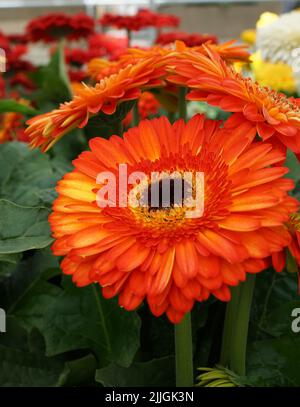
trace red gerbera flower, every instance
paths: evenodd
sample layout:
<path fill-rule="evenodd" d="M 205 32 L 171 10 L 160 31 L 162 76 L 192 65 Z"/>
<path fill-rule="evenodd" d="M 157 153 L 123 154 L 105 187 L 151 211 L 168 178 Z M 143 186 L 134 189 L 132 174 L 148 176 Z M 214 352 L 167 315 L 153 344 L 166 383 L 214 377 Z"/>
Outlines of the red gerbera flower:
<path fill-rule="evenodd" d="M 35 42 L 42 41 L 47 42 L 51 42 L 63 37 L 66 37 L 71 40 L 74 39 L 78 39 L 82 37 L 86 37 L 94 32 L 94 20 L 90 17 L 81 13 L 77 15 L 71 16 L 61 13 L 53 13 L 31 20 L 26 28 L 26 34 L 29 40 Z"/>

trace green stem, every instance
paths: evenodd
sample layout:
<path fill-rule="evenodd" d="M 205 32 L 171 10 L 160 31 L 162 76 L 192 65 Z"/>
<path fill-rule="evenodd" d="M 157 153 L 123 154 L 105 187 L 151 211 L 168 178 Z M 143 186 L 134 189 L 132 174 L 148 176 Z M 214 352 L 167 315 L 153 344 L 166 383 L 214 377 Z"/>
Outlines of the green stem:
<path fill-rule="evenodd" d="M 175 342 L 176 376 L 176 387 L 193 387 L 193 362 L 192 339 L 191 316 L 188 312 L 183 319 L 181 323 L 175 325 Z"/>
<path fill-rule="evenodd" d="M 232 340 L 230 368 L 238 375 L 243 376 L 246 374 L 246 356 L 247 342 L 249 323 L 250 314 L 253 295 L 255 283 L 255 274 L 249 274 L 246 281 L 240 286 L 240 294 L 235 322 L 232 333 Z"/>
<path fill-rule="evenodd" d="M 131 47 L 132 37 L 132 31 L 127 29 L 128 46 L 129 47 Z"/>
<path fill-rule="evenodd" d="M 187 117 L 187 113 L 186 98 L 186 88 L 182 87 L 180 87 L 179 90 L 179 117 L 186 121 Z"/>
<path fill-rule="evenodd" d="M 139 122 L 139 115 L 138 106 L 138 102 L 137 100 L 133 107 L 133 118 L 132 123 L 133 127 L 134 127 L 138 126 Z"/>
<path fill-rule="evenodd" d="M 220 364 L 225 367 L 228 367 L 230 363 L 230 357 L 232 345 L 232 337 L 234 324 L 238 306 L 240 289 L 240 285 L 231 289 L 231 301 L 227 304 L 223 331 L 222 344 L 220 360 Z"/>

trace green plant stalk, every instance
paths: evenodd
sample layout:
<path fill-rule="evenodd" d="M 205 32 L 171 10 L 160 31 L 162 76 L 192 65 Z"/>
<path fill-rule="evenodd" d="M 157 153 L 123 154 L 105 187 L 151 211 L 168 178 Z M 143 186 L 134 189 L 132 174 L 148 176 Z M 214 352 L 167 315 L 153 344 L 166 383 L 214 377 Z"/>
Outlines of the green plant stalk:
<path fill-rule="evenodd" d="M 228 367 L 230 364 L 230 357 L 232 349 L 232 345 L 233 329 L 235 322 L 238 307 L 240 291 L 240 286 L 232 287 L 231 292 L 231 301 L 227 304 L 223 332 L 222 343 L 220 360 L 220 364 L 225 367 Z"/>
<path fill-rule="evenodd" d="M 193 358 L 192 339 L 191 316 L 188 312 L 180 323 L 175 325 L 175 351 L 176 373 L 176 387 L 193 387 L 194 384 L 193 379 Z"/>
<path fill-rule="evenodd" d="M 138 102 L 137 100 L 133 107 L 133 118 L 132 123 L 134 127 L 138 126 L 140 120 L 139 115 L 138 106 Z"/>
<path fill-rule="evenodd" d="M 185 122 L 187 119 L 187 114 L 186 97 L 186 88 L 184 87 L 180 87 L 179 90 L 179 117 L 183 119 Z"/>
<path fill-rule="evenodd" d="M 241 376 L 246 376 L 246 354 L 249 322 L 251 307 L 255 284 L 255 274 L 249 274 L 246 281 L 240 286 L 240 292 L 237 310 L 236 317 L 233 327 L 230 354 L 230 368 L 237 374 Z"/>

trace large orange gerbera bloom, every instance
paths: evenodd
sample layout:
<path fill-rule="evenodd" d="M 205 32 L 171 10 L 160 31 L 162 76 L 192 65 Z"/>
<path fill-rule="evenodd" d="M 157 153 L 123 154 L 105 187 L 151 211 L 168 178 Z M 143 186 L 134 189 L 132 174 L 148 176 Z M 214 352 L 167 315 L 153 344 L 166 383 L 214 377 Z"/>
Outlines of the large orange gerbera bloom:
<path fill-rule="evenodd" d="M 104 297 L 109 298 L 119 295 L 119 305 L 128 310 L 134 310 L 146 299 L 153 314 L 159 316 L 165 313 L 172 322 L 178 323 L 195 302 L 206 300 L 211 294 L 224 301 L 230 300 L 229 286 L 234 286 L 246 279 L 246 273 L 257 273 L 266 267 L 265 259 L 290 244 L 290 236 L 284 225 L 291 213 L 297 210 L 298 202 L 287 194 L 293 187 L 293 181 L 283 177 L 287 172 L 286 168 L 271 166 L 282 160 L 282 153 L 265 142 L 252 142 L 256 132 L 247 121 L 229 132 L 219 124 L 196 114 L 186 125 L 181 119 L 173 125 L 164 117 L 150 121 L 142 121 L 137 128 L 130 129 L 123 137 L 113 136 L 108 140 L 96 137 L 90 141 L 91 151 L 83 152 L 74 162 L 75 170 L 65 175 L 56 188 L 59 194 L 54 204 L 50 222 L 55 242 L 52 247 L 54 254 L 65 257 L 61 264 L 63 272 L 70 275 L 79 287 L 98 282 L 102 287 Z M 130 199 L 127 207 L 99 207 L 96 202 L 98 192 L 103 187 L 96 182 L 97 174 L 104 171 L 114 172 L 118 182 L 119 164 L 128 164 L 128 175 L 136 171 L 142 171 L 149 178 L 153 171 L 170 173 L 187 171 L 204 173 L 204 216 L 189 219 L 186 214 L 189 209 L 174 202 L 167 207 L 144 207 L 132 205 Z M 141 184 L 140 197 L 144 195 L 143 187 L 148 190 L 153 186 Z M 127 188 L 129 197 L 136 184 Z"/>
<path fill-rule="evenodd" d="M 263 140 L 269 140 L 277 146 L 284 148 L 288 147 L 297 154 L 300 153 L 300 108 L 294 100 L 260 85 L 249 78 L 245 78 L 225 63 L 217 53 L 206 47 L 207 54 L 201 54 L 190 51 L 181 54 L 181 57 L 176 59 L 172 75 L 167 79 L 177 84 L 187 86 L 193 89 L 187 97 L 191 100 L 203 100 L 224 110 L 236 113 L 231 118 L 227 125 L 234 127 L 247 120 L 252 123 Z"/>
<path fill-rule="evenodd" d="M 42 151 L 46 151 L 65 134 L 72 129 L 77 127 L 81 128 L 86 125 L 90 117 L 100 112 L 107 114 L 112 114 L 116 111 L 117 105 L 123 102 L 136 99 L 140 96 L 141 90 L 162 85 L 162 78 L 165 73 L 164 67 L 165 61 L 161 59 L 159 62 L 156 58 L 147 58 L 134 65 L 130 65 L 115 74 L 103 79 L 93 87 L 85 85 L 77 89 L 74 98 L 69 102 L 61 104 L 60 108 L 47 113 L 36 116 L 28 121 L 29 127 L 25 130 L 31 142 L 31 147 L 40 147 Z"/>

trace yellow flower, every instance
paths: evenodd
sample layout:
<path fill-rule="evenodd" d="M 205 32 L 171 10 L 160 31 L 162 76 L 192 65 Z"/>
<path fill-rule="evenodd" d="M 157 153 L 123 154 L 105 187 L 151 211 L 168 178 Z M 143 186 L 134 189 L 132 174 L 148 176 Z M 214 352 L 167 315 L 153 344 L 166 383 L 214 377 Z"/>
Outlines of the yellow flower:
<path fill-rule="evenodd" d="M 265 12 L 261 14 L 259 19 L 256 24 L 256 28 L 264 27 L 272 23 L 280 17 L 276 14 L 271 12 Z"/>
<path fill-rule="evenodd" d="M 245 29 L 241 34 L 241 39 L 246 43 L 251 45 L 255 44 L 256 38 L 256 31 L 253 29 Z"/>
<path fill-rule="evenodd" d="M 293 75 L 292 68 L 288 65 L 282 62 L 272 63 L 262 60 L 260 50 L 251 56 L 252 64 L 252 69 L 255 79 L 260 85 L 269 87 L 277 91 L 281 91 L 289 93 L 294 93 L 296 90 L 296 83 Z"/>

